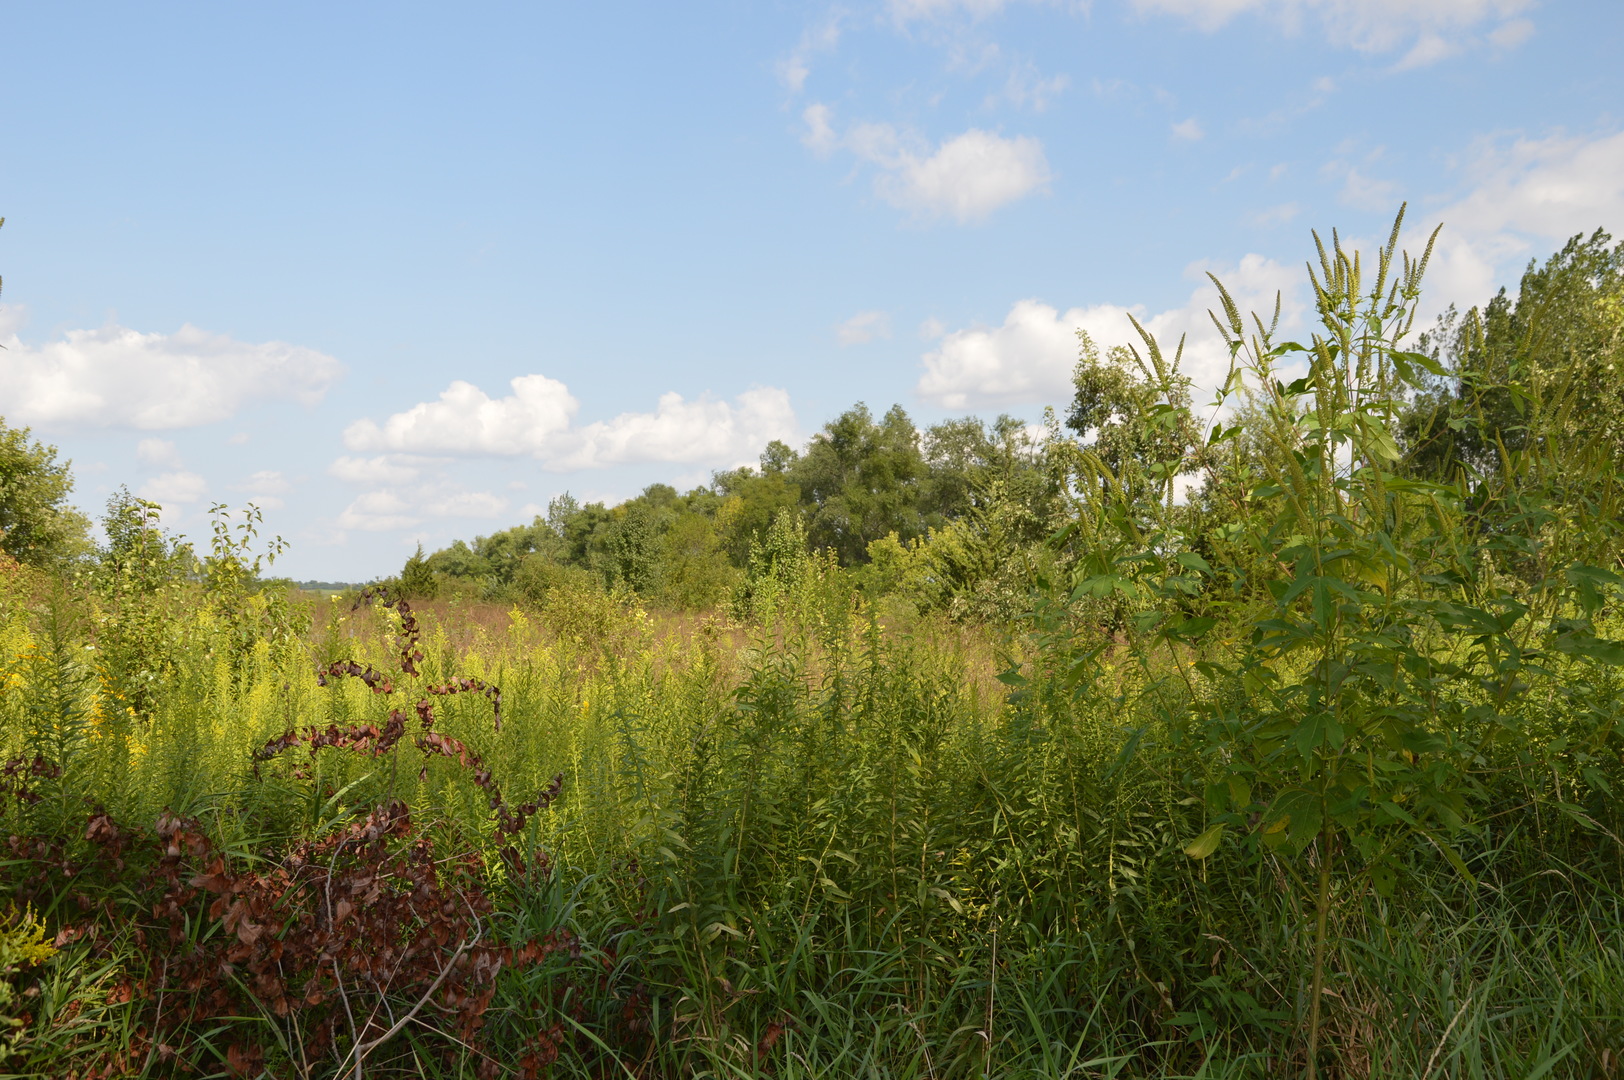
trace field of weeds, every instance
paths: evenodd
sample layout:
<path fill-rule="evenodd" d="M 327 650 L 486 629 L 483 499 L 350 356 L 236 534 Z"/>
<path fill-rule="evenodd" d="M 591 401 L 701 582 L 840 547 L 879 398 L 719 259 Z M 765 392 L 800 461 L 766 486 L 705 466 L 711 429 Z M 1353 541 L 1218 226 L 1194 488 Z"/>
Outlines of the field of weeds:
<path fill-rule="evenodd" d="M 1394 434 L 1397 388 L 1419 388 L 1435 357 L 1401 350 L 1421 270 L 1387 248 L 1373 283 L 1337 248 L 1316 280 L 1324 329 L 1309 347 L 1250 332 L 1230 304 L 1222 322 L 1251 398 L 1200 441 L 1212 511 L 1174 499 L 1195 421 L 1175 363 L 1146 335 L 1142 407 L 1121 422 L 1119 450 L 1052 441 L 1070 517 L 1028 562 L 1006 619 L 910 606 L 816 551 L 779 563 L 752 555 L 749 593 L 710 612 L 649 615 L 632 592 L 578 590 L 533 606 L 422 601 L 398 583 L 337 597 L 303 595 L 260 580 L 252 524 L 222 517 L 211 557 L 182 565 L 157 530 L 135 519 L 93 566 L 71 573 L 6 563 L 0 578 L 0 797 L 9 901 L 0 930 L 0 1074 L 21 1076 L 847 1077 L 1615 1077 L 1624 1045 L 1624 876 L 1618 474 L 1608 436 L 1576 423 L 1575 382 L 1518 387 L 1527 423 L 1498 443 L 1499 471 L 1445 480 L 1406 470 Z M 1014 535 L 988 510 L 952 541 Z"/>

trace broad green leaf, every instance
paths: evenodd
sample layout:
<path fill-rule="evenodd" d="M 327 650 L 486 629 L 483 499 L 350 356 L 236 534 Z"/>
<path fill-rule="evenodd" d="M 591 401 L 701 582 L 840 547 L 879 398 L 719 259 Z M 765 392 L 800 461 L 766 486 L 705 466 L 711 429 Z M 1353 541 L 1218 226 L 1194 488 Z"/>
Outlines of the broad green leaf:
<path fill-rule="evenodd" d="M 1176 625 L 1168 627 L 1165 632 L 1168 637 L 1188 642 L 1194 642 L 1210 630 L 1216 623 L 1216 619 L 1205 616 L 1187 619 Z"/>
<path fill-rule="evenodd" d="M 1425 354 L 1416 352 L 1403 351 L 1389 354 L 1394 360 L 1416 365 L 1424 369 L 1435 376 L 1442 378 L 1448 377 L 1448 371 L 1438 360 Z"/>
<path fill-rule="evenodd" d="M 1416 830 L 1421 830 L 1421 825 L 1410 813 L 1390 800 L 1378 804 L 1377 808 L 1395 820 L 1407 825 Z"/>
<path fill-rule="evenodd" d="M 1462 878 L 1475 887 L 1477 880 L 1460 856 L 1451 845 L 1435 837 L 1429 831 L 1428 836 L 1451 865 Z"/>
<path fill-rule="evenodd" d="M 1184 849 L 1185 854 L 1194 859 L 1203 860 L 1213 854 L 1218 848 L 1226 827 L 1225 823 L 1220 823 L 1211 827 L 1202 833 Z"/>
<path fill-rule="evenodd" d="M 1318 712 L 1307 717 L 1298 724 L 1289 741 L 1304 760 L 1310 758 L 1317 749 L 1329 740 L 1330 725 L 1334 722 L 1328 713 Z"/>
<path fill-rule="evenodd" d="M 1580 605 L 1587 616 L 1593 615 L 1603 604 L 1603 587 L 1620 585 L 1621 580 L 1617 575 L 1597 567 L 1580 564 L 1574 564 L 1565 571 L 1565 579 L 1577 589 Z"/>
<path fill-rule="evenodd" d="M 1180 565 L 1188 569 L 1197 571 L 1208 576 L 1213 576 L 1213 570 L 1207 560 L 1197 553 L 1189 552 L 1184 552 L 1175 556 L 1175 561 Z"/>
<path fill-rule="evenodd" d="M 1581 656 L 1617 666 L 1624 666 L 1624 642 L 1603 639 L 1587 633 L 1577 632 L 1571 632 L 1558 635 L 1552 643 L 1552 647 L 1557 651 L 1568 655 Z"/>

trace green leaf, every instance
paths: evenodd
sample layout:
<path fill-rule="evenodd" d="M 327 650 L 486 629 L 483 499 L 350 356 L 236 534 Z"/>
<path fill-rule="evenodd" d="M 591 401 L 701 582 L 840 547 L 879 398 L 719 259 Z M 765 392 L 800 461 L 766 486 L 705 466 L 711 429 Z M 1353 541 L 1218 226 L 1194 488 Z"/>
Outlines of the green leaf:
<path fill-rule="evenodd" d="M 1440 362 L 1434 358 L 1423 353 L 1403 351 L 1391 353 L 1390 356 L 1396 361 L 1415 365 L 1440 378 L 1448 377 L 1448 372 Z"/>
<path fill-rule="evenodd" d="M 1584 564 L 1575 563 L 1566 570 L 1566 576 L 1570 582 L 1588 581 L 1598 585 L 1606 584 L 1617 585 L 1624 584 L 1624 578 L 1608 570 Z"/>
<path fill-rule="evenodd" d="M 1220 823 L 1211 827 L 1202 833 L 1183 850 L 1186 855 L 1197 860 L 1204 860 L 1216 851 L 1220 843 L 1226 827 L 1225 823 Z"/>
<path fill-rule="evenodd" d="M 1068 688 L 1075 687 L 1087 677 L 1096 671 L 1095 662 L 1110 644 L 1109 638 L 1095 647 L 1077 656 L 1069 666 L 1063 682 Z"/>
<path fill-rule="evenodd" d="M 1320 746 L 1333 740 L 1333 727 L 1335 730 L 1334 741 L 1339 743 L 1342 735 L 1341 727 L 1329 713 L 1319 712 L 1307 717 L 1298 724 L 1289 741 L 1291 745 L 1295 746 L 1303 759 L 1309 759 Z"/>
<path fill-rule="evenodd" d="M 1384 813 L 1396 820 L 1418 831 L 1422 831 L 1422 826 L 1410 813 L 1390 800 L 1378 804 L 1377 808 Z"/>
<path fill-rule="evenodd" d="M 1187 569 L 1194 570 L 1209 576 L 1213 576 L 1213 571 L 1209 563 L 1201 555 L 1191 552 L 1183 552 L 1174 557 L 1176 562 Z"/>
<path fill-rule="evenodd" d="M 1580 656 L 1617 666 L 1624 666 L 1624 642 L 1603 639 L 1591 634 L 1576 631 L 1557 635 L 1551 646 L 1557 651 L 1567 655 Z"/>
<path fill-rule="evenodd" d="M 1401 733 L 1400 738 L 1405 749 L 1416 755 L 1439 752 L 1448 749 L 1448 740 L 1441 735 L 1424 730 L 1409 730 Z"/>
<path fill-rule="evenodd" d="M 995 677 L 1003 684 L 1016 688 L 1025 687 L 1028 683 L 1028 679 L 1020 674 L 1018 666 L 999 673 Z"/>
<path fill-rule="evenodd" d="M 1574 564 L 1565 571 L 1566 580 L 1577 589 L 1580 605 L 1587 616 L 1591 616 L 1601 607 L 1603 600 L 1602 594 L 1604 586 L 1618 586 L 1621 582 L 1619 576 L 1601 568 L 1582 564 Z"/>
<path fill-rule="evenodd" d="M 1445 858 L 1463 879 L 1475 887 L 1478 882 L 1459 855 L 1451 845 L 1435 837 L 1429 831 L 1428 836 L 1438 848 Z"/>
<path fill-rule="evenodd" d="M 1383 898 L 1391 898 L 1394 893 L 1397 882 L 1397 873 L 1391 866 L 1384 862 L 1380 862 L 1370 867 L 1369 872 L 1372 884 L 1377 894 Z"/>
<path fill-rule="evenodd" d="M 850 901 L 851 895 L 843 890 L 832 880 L 827 877 L 821 877 L 819 881 L 826 891 L 842 901 Z"/>
<path fill-rule="evenodd" d="M 1166 636 L 1187 642 L 1194 642 L 1210 630 L 1216 623 L 1216 619 L 1205 616 L 1187 619 L 1173 626 L 1168 627 L 1165 631 Z"/>
<path fill-rule="evenodd" d="M 1299 788 L 1293 788 L 1279 793 L 1263 817 L 1266 824 L 1263 837 L 1265 843 L 1272 848 L 1288 848 L 1300 852 L 1318 834 L 1323 820 L 1320 799 L 1315 793 Z"/>

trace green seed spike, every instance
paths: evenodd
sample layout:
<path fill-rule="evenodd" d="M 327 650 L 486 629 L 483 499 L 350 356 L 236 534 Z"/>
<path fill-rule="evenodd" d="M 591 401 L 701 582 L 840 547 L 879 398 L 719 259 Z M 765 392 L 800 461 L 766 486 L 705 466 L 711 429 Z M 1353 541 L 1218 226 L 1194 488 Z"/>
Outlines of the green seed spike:
<path fill-rule="evenodd" d="M 1127 347 L 1147 377 L 1154 379 L 1161 364 L 1161 355 L 1159 347 L 1155 340 L 1133 315 L 1129 313 L 1128 318 L 1146 345 L 1150 355 L 1152 364 L 1148 366 L 1135 347 L 1131 345 Z"/>
<path fill-rule="evenodd" d="M 1231 332 L 1238 338 L 1244 336 L 1244 324 L 1234 300 L 1221 281 L 1212 273 L 1208 270 L 1207 275 L 1218 290 L 1222 307 L 1226 316 Z"/>

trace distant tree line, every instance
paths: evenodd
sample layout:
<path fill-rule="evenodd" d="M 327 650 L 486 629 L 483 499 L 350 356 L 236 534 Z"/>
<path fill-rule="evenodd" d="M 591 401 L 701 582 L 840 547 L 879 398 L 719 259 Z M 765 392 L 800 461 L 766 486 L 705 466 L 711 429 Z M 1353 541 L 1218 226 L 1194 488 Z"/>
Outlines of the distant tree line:
<path fill-rule="evenodd" d="M 828 422 L 799 450 L 776 440 L 763 449 L 758 465 L 717 472 L 710 483 L 683 493 L 659 483 L 615 507 L 561 496 L 530 523 L 410 558 L 401 583 L 422 595 L 459 591 L 492 599 L 545 603 L 562 587 L 569 595 L 622 592 L 658 606 L 688 610 L 749 602 L 753 579 L 782 565 L 787 546 L 819 554 L 872 596 L 898 596 L 913 606 L 971 617 L 1007 617 L 1025 605 L 1033 579 L 1070 571 L 1088 554 L 1089 535 L 1076 526 L 1095 489 L 1120 488 L 1129 502 L 1160 499 L 1176 488 L 1182 533 L 1213 549 L 1247 513 L 1249 494 L 1266 472 L 1267 455 L 1283 452 L 1255 434 L 1210 446 L 1194 431 L 1139 423 L 1167 390 L 1154 359 L 1121 347 L 1102 353 L 1082 333 L 1071 401 L 1042 428 L 1005 415 L 990 423 L 970 416 L 920 428 L 899 405 L 878 416 L 859 403 Z M 1624 465 L 1624 385 L 1619 368 L 1624 340 L 1624 246 L 1601 230 L 1574 238 L 1542 265 L 1531 261 L 1515 293 L 1503 289 L 1481 307 L 1448 311 L 1419 342 L 1435 373 L 1424 391 L 1412 394 L 1401 428 L 1402 469 L 1419 480 L 1452 479 L 1463 472 L 1485 483 L 1535 427 L 1526 413 L 1529 401 L 1563 401 L 1563 423 L 1606 440 Z M 1148 463 L 1179 460 L 1179 484 L 1166 486 Z M 1099 613 L 1107 622 L 1130 615 L 1118 599 Z"/>
<path fill-rule="evenodd" d="M 1118 347 L 1103 354 L 1081 334 L 1072 399 L 1037 428 L 1011 416 L 952 419 L 920 429 L 899 405 L 878 416 L 859 403 L 828 422 L 799 450 L 775 440 L 763 449 L 757 465 L 717 472 L 710 483 L 685 492 L 657 483 L 617 506 L 560 496 L 531 522 L 407 559 L 397 582 L 415 596 L 457 595 L 554 607 L 623 596 L 668 609 L 748 608 L 761 579 L 815 573 L 844 575 L 869 595 L 965 617 L 998 619 L 1024 610 L 1034 581 L 1071 576 L 1092 549 L 1086 509 L 1112 490 L 1114 504 L 1147 507 L 1176 493 L 1181 533 L 1214 554 L 1241 520 L 1271 456 L 1286 452 L 1258 436 L 1256 424 L 1238 439 L 1214 442 L 1180 426 L 1139 422 L 1187 384 L 1168 385 L 1155 366 L 1163 360 Z M 1515 292 L 1503 289 L 1479 308 L 1448 311 L 1419 342 L 1433 375 L 1410 399 L 1398 433 L 1402 471 L 1419 480 L 1469 479 L 1486 486 L 1534 433 L 1560 429 L 1591 438 L 1624 467 L 1624 246 L 1601 230 L 1574 238 L 1541 265 L 1531 261 Z M 157 535 L 152 507 L 121 490 L 109 503 L 103 546 L 92 543 L 87 518 L 71 505 L 72 472 L 55 448 L 0 420 L 0 553 L 20 563 L 64 570 L 125 558 L 134 538 Z M 1099 618 L 1108 623 L 1129 617 L 1131 604 L 1116 597 L 1100 604 Z M 1177 461 L 1178 484 L 1166 484 L 1167 461 Z M 1532 416 L 1530 410 L 1554 408 L 1560 416 Z"/>
<path fill-rule="evenodd" d="M 984 511 L 995 501 L 1016 498 L 1033 524 L 1051 517 L 1058 506 L 1058 487 L 1046 470 L 1043 443 L 1019 420 L 1004 415 L 990 424 L 970 417 L 919 429 L 899 405 L 878 416 L 859 403 L 829 422 L 799 451 L 778 440 L 767 445 L 757 464 L 715 473 L 711 483 L 683 493 L 666 484 L 654 484 L 620 505 L 582 504 L 567 494 L 553 500 L 546 513 L 525 524 L 408 559 L 399 579 L 408 591 L 430 596 L 446 590 L 471 590 L 486 598 L 543 601 L 554 589 L 624 591 L 656 604 L 681 609 L 713 608 L 746 589 L 753 562 L 787 529 L 807 551 L 828 552 L 836 566 L 858 574 L 889 550 L 916 548 Z"/>

